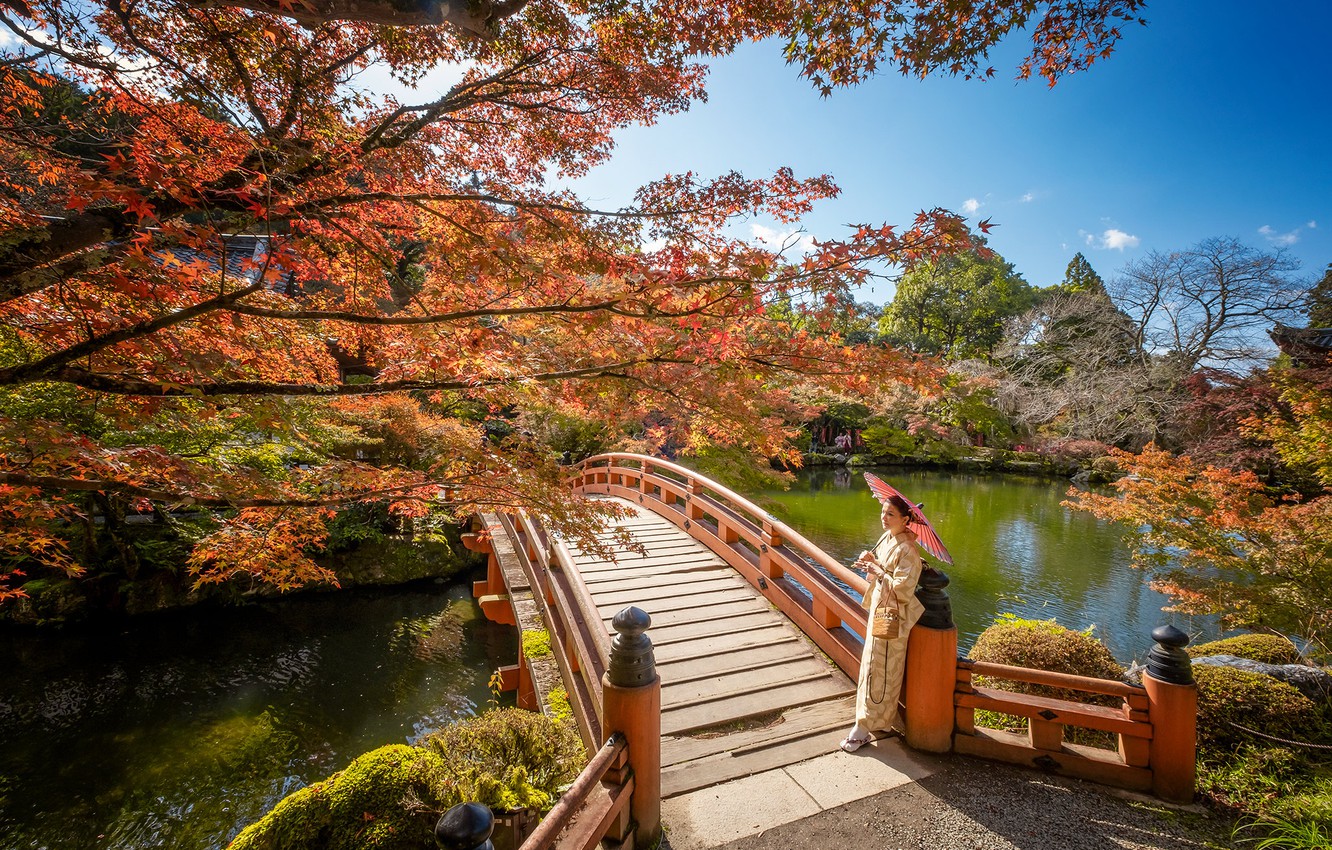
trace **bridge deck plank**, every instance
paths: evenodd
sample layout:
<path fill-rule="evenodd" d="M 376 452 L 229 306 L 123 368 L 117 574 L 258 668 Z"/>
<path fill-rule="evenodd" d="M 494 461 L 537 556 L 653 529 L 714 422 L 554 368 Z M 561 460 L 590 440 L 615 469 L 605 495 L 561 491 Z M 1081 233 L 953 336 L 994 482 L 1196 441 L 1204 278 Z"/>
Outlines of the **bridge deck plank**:
<path fill-rule="evenodd" d="M 626 551 L 613 560 L 572 546 L 568 550 L 607 629 L 614 614 L 626 605 L 637 605 L 652 616 L 651 636 L 662 682 L 663 790 L 666 797 L 813 757 L 831 750 L 851 721 L 854 685 L 751 585 L 716 555 L 669 521 L 622 499 L 637 514 L 616 523 L 647 550 L 643 554 Z M 599 538 L 618 548 L 613 529 Z"/>

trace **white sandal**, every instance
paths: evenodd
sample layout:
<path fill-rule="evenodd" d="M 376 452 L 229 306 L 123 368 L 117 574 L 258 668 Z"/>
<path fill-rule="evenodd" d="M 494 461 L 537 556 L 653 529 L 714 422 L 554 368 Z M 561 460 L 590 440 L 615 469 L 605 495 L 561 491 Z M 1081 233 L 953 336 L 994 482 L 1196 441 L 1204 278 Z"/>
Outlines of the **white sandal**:
<path fill-rule="evenodd" d="M 848 753 L 853 753 L 865 745 L 871 742 L 872 739 L 869 735 L 864 738 L 856 738 L 849 735 L 839 744 L 841 750 Z"/>

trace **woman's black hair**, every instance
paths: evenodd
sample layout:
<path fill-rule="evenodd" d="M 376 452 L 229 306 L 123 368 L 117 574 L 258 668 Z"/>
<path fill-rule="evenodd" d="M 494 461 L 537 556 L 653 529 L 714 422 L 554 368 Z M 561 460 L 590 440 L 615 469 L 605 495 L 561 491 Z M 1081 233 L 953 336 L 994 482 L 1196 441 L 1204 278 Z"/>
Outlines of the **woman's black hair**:
<path fill-rule="evenodd" d="M 910 503 L 903 498 L 897 495 L 890 495 L 886 501 L 905 518 L 910 519 L 912 516 L 912 509 Z"/>

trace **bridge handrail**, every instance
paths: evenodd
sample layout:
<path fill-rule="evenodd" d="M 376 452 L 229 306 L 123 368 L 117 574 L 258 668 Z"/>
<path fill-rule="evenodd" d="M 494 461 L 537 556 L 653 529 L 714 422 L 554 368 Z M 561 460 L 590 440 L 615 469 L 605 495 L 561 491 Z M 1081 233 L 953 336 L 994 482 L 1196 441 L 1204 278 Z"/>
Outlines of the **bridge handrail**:
<path fill-rule="evenodd" d="M 591 846 L 600 842 L 603 833 L 595 830 L 586 830 L 587 836 L 567 836 L 556 845 L 556 840 L 575 818 L 589 814 L 588 797 L 618 764 L 622 764 L 626 758 L 628 745 L 624 736 L 617 731 L 610 736 L 555 805 L 523 843 L 518 850 L 539 850 L 559 846 L 583 847 L 582 837 L 591 839 Z M 607 811 L 596 813 L 598 821 L 611 818 L 629 804 L 630 795 L 624 791 L 632 792 L 632 775 L 620 777 L 614 784 L 622 788 L 615 795 L 607 795 L 606 803 L 600 806 Z"/>
<path fill-rule="evenodd" d="M 1146 697 L 1146 688 L 1118 681 L 1009 665 L 963 658 L 958 661 L 958 669 L 968 669 L 973 674 L 1023 683 L 1041 685 L 1103 695 L 1125 697 Z"/>
<path fill-rule="evenodd" d="M 868 590 L 867 581 L 833 558 L 790 526 L 774 518 L 764 509 L 738 493 L 692 470 L 672 462 L 649 456 L 630 453 L 612 452 L 589 457 L 579 465 L 584 468 L 603 462 L 609 467 L 613 461 L 624 460 L 647 465 L 639 469 L 645 474 L 652 474 L 650 469 L 667 470 L 683 478 L 686 485 L 696 482 L 721 498 L 713 500 L 726 507 L 748 514 L 766 524 L 784 540 L 795 544 L 794 548 L 803 556 L 810 558 L 848 586 L 862 594 Z"/>
<path fill-rule="evenodd" d="M 589 619 L 590 596 L 577 571 L 569 568 L 568 554 L 558 542 L 552 544 L 541 522 L 525 512 L 500 515 L 501 526 L 511 537 L 533 590 L 535 599 L 551 632 L 551 647 L 567 689 L 584 742 L 589 747 L 601 736 L 602 708 L 602 691 L 601 678 L 607 663 L 609 640 L 599 615 Z M 590 656 L 589 650 L 597 653 L 599 657 Z"/>

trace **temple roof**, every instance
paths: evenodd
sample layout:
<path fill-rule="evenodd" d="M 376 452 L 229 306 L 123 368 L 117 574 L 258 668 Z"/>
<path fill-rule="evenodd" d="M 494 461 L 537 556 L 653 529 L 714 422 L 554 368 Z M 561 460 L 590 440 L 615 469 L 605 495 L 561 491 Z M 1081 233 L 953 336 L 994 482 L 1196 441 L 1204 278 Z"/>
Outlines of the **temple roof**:
<path fill-rule="evenodd" d="M 1292 328 L 1278 323 L 1269 334 L 1278 347 L 1299 365 L 1324 365 L 1332 355 L 1332 328 Z"/>

